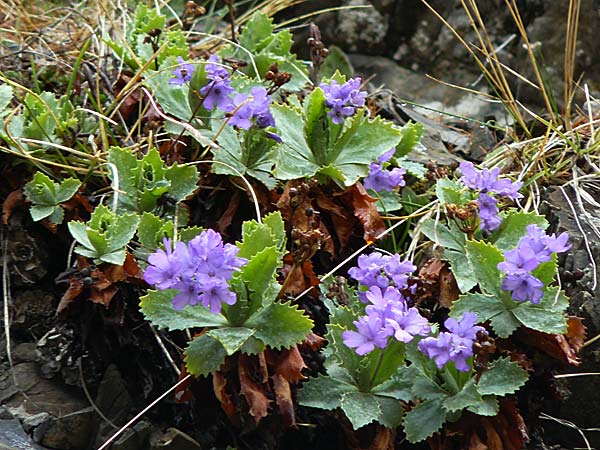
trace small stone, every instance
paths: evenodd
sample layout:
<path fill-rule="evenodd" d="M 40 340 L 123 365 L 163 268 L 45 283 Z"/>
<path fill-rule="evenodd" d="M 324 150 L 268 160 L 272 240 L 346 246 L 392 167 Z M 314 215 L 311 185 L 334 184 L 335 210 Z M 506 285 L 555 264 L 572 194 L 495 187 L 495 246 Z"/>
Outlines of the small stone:
<path fill-rule="evenodd" d="M 54 417 L 44 422 L 34 430 L 34 440 L 42 445 L 63 450 L 82 450 L 87 448 L 90 440 L 90 436 L 92 432 L 92 421 L 95 411 L 91 407 L 60 417 Z"/>
<path fill-rule="evenodd" d="M 37 414 L 26 417 L 28 418 L 23 419 L 22 424 L 25 431 L 30 434 L 39 426 L 46 421 L 52 418 L 52 416 L 46 412 L 42 412 Z"/>

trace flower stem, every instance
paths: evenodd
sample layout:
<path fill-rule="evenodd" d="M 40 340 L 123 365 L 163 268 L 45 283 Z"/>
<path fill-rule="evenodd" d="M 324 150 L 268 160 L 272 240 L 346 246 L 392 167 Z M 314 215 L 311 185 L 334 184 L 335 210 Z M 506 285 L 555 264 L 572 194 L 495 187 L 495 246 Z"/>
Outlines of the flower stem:
<path fill-rule="evenodd" d="M 378 372 L 381 367 L 383 360 L 383 359 L 385 352 L 385 348 L 382 348 L 378 358 L 374 369 L 371 375 L 371 377 L 369 381 L 369 391 L 373 386 L 373 384 L 377 376 Z"/>

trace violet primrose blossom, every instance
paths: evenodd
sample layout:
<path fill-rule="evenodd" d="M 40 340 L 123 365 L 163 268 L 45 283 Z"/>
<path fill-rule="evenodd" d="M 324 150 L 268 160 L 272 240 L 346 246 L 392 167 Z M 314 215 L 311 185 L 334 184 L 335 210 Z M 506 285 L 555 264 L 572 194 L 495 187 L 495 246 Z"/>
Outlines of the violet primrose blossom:
<path fill-rule="evenodd" d="M 233 113 L 227 124 L 247 130 L 253 125 L 253 119 L 258 127 L 263 128 L 275 125 L 274 119 L 269 109 L 270 97 L 264 87 L 255 87 L 251 89 L 251 98 L 248 95 L 239 93 L 234 96 L 233 101 Z"/>
<path fill-rule="evenodd" d="M 390 256 L 375 252 L 368 255 L 361 255 L 358 260 L 358 266 L 350 269 L 349 274 L 367 288 L 367 291 L 359 291 L 359 298 L 367 305 L 365 309 L 366 315 L 353 322 L 358 331 L 348 330 L 341 335 L 345 345 L 354 349 L 360 355 L 366 354 L 377 348 L 385 348 L 390 337 L 404 343 L 411 342 L 415 335 L 426 336 L 431 331 L 427 319 L 423 317 L 415 307 L 409 307 L 406 299 L 400 289 L 408 288 L 408 275 L 417 268 L 409 261 L 402 261 L 398 254 Z"/>
<path fill-rule="evenodd" d="M 184 59 L 180 56 L 177 57 L 178 67 L 172 71 L 173 77 L 169 80 L 169 84 L 176 85 L 183 85 L 191 80 L 195 70 L 195 66 L 192 64 L 186 63 Z"/>
<path fill-rule="evenodd" d="M 478 200 L 480 219 L 480 227 L 483 231 L 490 232 L 498 228 L 502 221 L 498 214 L 497 200 L 489 194 L 493 194 L 510 198 L 512 200 L 517 200 L 523 196 L 518 192 L 522 185 L 522 182 L 514 182 L 506 178 L 499 179 L 500 172 L 500 168 L 487 169 L 477 170 L 471 162 L 462 162 L 459 167 L 463 175 L 460 180 L 464 185 L 471 189 L 481 191 Z"/>
<path fill-rule="evenodd" d="M 210 81 L 207 85 L 200 89 L 200 94 L 204 96 L 203 105 L 206 109 L 211 110 L 216 106 L 223 111 L 230 112 L 233 108 L 233 103 L 229 95 L 235 91 L 230 85 L 229 71 L 219 64 L 219 58 L 215 53 L 209 57 L 208 62 L 205 66 L 206 76 Z"/>
<path fill-rule="evenodd" d="M 248 262 L 246 258 L 236 257 L 239 249 L 231 244 L 223 244 L 221 237 L 218 233 L 212 230 L 206 230 L 186 244 L 178 241 L 172 251 L 169 239 L 164 240 L 166 251 L 159 249 L 148 258 L 150 265 L 144 273 L 145 282 L 156 285 L 159 290 L 175 288 L 179 291 L 173 299 L 173 308 L 181 309 L 188 305 L 195 305 L 199 303 L 208 308 L 214 313 L 219 313 L 223 303 L 230 305 L 236 303 L 236 296 L 229 288 L 228 282 L 235 271 Z"/>
<path fill-rule="evenodd" d="M 521 238 L 516 248 L 504 253 L 505 261 L 498 264 L 498 269 L 506 273 L 501 285 L 502 289 L 510 292 L 513 300 L 522 302 L 528 300 L 533 304 L 539 303 L 543 297 L 543 291 L 544 283 L 531 274 L 541 263 L 551 261 L 552 253 L 559 253 L 567 251 L 571 246 L 568 242 L 568 233 L 562 233 L 558 237 L 554 234 L 548 235 L 540 228 L 535 225 L 529 225 L 525 236 Z"/>
<path fill-rule="evenodd" d="M 345 83 L 341 85 L 335 80 L 331 80 L 329 84 L 321 82 L 320 87 L 324 91 L 326 102 L 326 106 L 331 109 L 327 114 L 332 120 L 333 124 L 342 124 L 346 117 L 352 116 L 355 112 L 355 109 L 361 107 L 365 104 L 366 92 L 359 91 L 361 82 L 361 78 L 351 78 Z"/>
<path fill-rule="evenodd" d="M 486 332 L 484 328 L 476 325 L 478 319 L 475 313 L 465 312 L 460 321 L 452 318 L 447 319 L 444 324 L 448 332 L 442 332 L 436 337 L 429 337 L 420 341 L 418 345 L 419 350 L 435 361 L 437 367 L 440 369 L 450 361 L 454 362 L 456 367 L 459 371 L 468 372 L 470 369 L 467 359 L 473 356 L 473 344 L 476 339 L 478 332 Z"/>

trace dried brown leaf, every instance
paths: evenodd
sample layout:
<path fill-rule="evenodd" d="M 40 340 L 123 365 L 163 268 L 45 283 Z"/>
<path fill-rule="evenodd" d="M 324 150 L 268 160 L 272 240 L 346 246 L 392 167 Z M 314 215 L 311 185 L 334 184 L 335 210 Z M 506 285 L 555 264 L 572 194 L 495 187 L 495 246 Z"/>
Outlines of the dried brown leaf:
<path fill-rule="evenodd" d="M 25 200 L 21 189 L 17 189 L 9 193 L 3 203 L 2 208 L 2 223 L 6 226 L 14 210 L 18 207 L 24 206 Z"/>
<path fill-rule="evenodd" d="M 583 323 L 583 319 L 579 317 L 573 316 L 569 316 L 567 323 L 567 330 L 566 337 L 568 342 L 575 352 L 579 353 L 584 344 L 586 340 L 586 336 L 587 328 Z"/>
<path fill-rule="evenodd" d="M 249 407 L 249 413 L 254 418 L 256 425 L 260 422 L 262 418 L 266 417 L 268 413 L 269 401 L 264 384 L 257 382 L 255 378 L 258 367 L 256 358 L 250 355 L 242 354 L 239 357 L 238 372 L 242 396 L 243 394 Z"/>
<path fill-rule="evenodd" d="M 367 191 L 359 182 L 347 189 L 351 207 L 352 205 L 354 215 L 359 219 L 364 229 L 364 238 L 366 242 L 370 243 L 375 241 L 377 236 L 385 231 L 386 227 L 380 215 L 375 206 L 376 199 L 368 195 Z"/>
<path fill-rule="evenodd" d="M 236 407 L 233 401 L 231 395 L 227 391 L 227 379 L 221 371 L 217 371 L 212 375 L 213 386 L 214 392 L 221 405 L 222 408 L 230 420 L 234 421 L 236 417 Z"/>
<path fill-rule="evenodd" d="M 290 383 L 285 377 L 279 374 L 276 374 L 272 376 L 275 399 L 282 417 L 284 425 L 293 428 L 297 428 L 295 418 L 294 405 L 291 394 Z"/>

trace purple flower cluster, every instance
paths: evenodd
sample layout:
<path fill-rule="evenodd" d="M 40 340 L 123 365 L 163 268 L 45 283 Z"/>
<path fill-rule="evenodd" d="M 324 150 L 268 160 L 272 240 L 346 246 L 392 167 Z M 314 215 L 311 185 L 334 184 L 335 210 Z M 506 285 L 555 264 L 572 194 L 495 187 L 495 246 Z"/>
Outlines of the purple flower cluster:
<path fill-rule="evenodd" d="M 420 341 L 418 345 L 419 350 L 435 361 L 439 370 L 450 361 L 454 362 L 457 369 L 466 373 L 471 369 L 466 360 L 473 355 L 473 344 L 477 337 L 477 333 L 481 331 L 486 332 L 484 328 L 476 325 L 478 320 L 475 313 L 465 312 L 460 321 L 450 318 L 445 321 L 444 326 L 449 331 L 439 333 L 438 337 L 429 337 Z"/>
<path fill-rule="evenodd" d="M 165 250 L 159 249 L 147 258 L 150 264 L 144 274 L 145 281 L 156 286 L 159 290 L 170 289 L 176 289 L 180 292 L 173 298 L 173 308 L 181 309 L 188 305 L 195 305 L 200 303 L 214 313 L 220 313 L 222 303 L 233 305 L 236 301 L 236 295 L 229 289 L 228 282 L 232 276 L 234 271 L 247 263 L 247 259 L 236 257 L 239 250 L 236 246 L 229 244 L 223 244 L 220 234 L 212 230 L 206 230 L 186 244 L 182 242 L 177 242 L 173 250 L 169 239 L 164 240 Z"/>
<path fill-rule="evenodd" d="M 498 264 L 498 269 L 507 273 L 501 284 L 503 290 L 511 292 L 511 296 L 514 300 L 522 302 L 529 300 L 533 304 L 539 303 L 543 296 L 543 282 L 531 274 L 541 263 L 550 261 L 553 253 L 559 253 L 567 251 L 572 246 L 568 242 L 568 233 L 563 233 L 558 236 L 554 234 L 549 236 L 542 229 L 535 225 L 529 225 L 525 236 L 521 238 L 516 248 L 504 253 L 505 261 Z"/>
<path fill-rule="evenodd" d="M 254 124 L 261 128 L 275 125 L 274 119 L 269 109 L 270 97 L 264 87 L 255 87 L 251 89 L 251 96 L 236 92 L 231 85 L 230 75 L 227 69 L 221 64 L 218 55 L 212 54 L 205 66 L 206 76 L 208 83 L 199 90 L 204 99 L 203 106 L 210 111 L 215 107 L 231 115 L 227 124 L 248 130 Z M 173 72 L 174 78 L 169 82 L 180 85 L 190 80 L 193 73 L 193 65 L 185 64 L 187 76 L 185 80 L 179 76 L 179 68 Z M 190 73 L 188 66 L 192 68 Z M 181 60 L 180 65 L 185 61 Z"/>
<path fill-rule="evenodd" d="M 409 260 L 402 261 L 397 254 L 390 256 L 375 252 L 368 255 L 361 255 L 358 260 L 358 266 L 350 269 L 349 274 L 368 290 L 359 292 L 359 297 L 363 303 L 368 303 L 365 310 L 366 315 L 353 322 L 359 331 L 345 331 L 342 336 L 345 345 L 356 350 L 359 355 L 363 355 L 372 351 L 376 348 L 385 348 L 391 335 L 397 340 L 406 343 L 411 341 L 415 335 L 425 336 L 429 333 L 430 327 L 426 318 L 422 317 L 416 307 L 409 307 L 407 300 L 401 291 L 408 287 L 408 277 L 416 268 Z"/>
<path fill-rule="evenodd" d="M 390 170 L 384 170 L 385 163 L 387 163 L 393 156 L 395 151 L 395 147 L 378 157 L 378 162 L 371 163 L 369 166 L 369 174 L 364 180 L 363 184 L 366 189 L 371 189 L 378 192 L 385 191 L 393 191 L 396 187 L 405 186 L 405 181 L 403 177 L 407 171 L 402 168 L 396 167 Z"/>
<path fill-rule="evenodd" d="M 462 183 L 471 189 L 480 191 L 478 200 L 480 221 L 480 228 L 484 231 L 490 232 L 498 228 L 502 221 L 499 215 L 499 210 L 497 206 L 497 199 L 489 194 L 507 197 L 513 200 L 519 199 L 523 196 L 518 192 L 522 185 L 522 182 L 514 182 L 507 178 L 499 178 L 500 172 L 500 168 L 477 170 L 471 162 L 461 162 L 460 169 L 463 175 L 461 178 Z"/>
<path fill-rule="evenodd" d="M 179 55 L 177 58 L 178 63 L 178 67 L 173 71 L 173 78 L 169 79 L 169 84 L 176 85 L 183 85 L 191 80 L 195 70 L 195 66 L 192 64 L 186 63 L 184 59 Z"/>
<path fill-rule="evenodd" d="M 366 92 L 360 91 L 361 78 L 351 78 L 341 86 L 336 80 L 331 80 L 329 84 L 321 82 L 320 87 L 324 92 L 326 101 L 326 105 L 330 110 L 327 115 L 331 118 L 334 124 L 342 124 L 346 117 L 352 116 L 355 112 L 355 109 L 361 107 L 365 104 Z"/>

